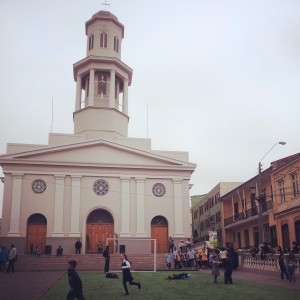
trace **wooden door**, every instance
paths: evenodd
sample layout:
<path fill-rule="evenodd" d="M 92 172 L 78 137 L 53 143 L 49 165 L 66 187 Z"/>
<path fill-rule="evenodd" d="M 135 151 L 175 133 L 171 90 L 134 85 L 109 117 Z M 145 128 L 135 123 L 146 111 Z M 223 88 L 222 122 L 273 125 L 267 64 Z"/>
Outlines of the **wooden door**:
<path fill-rule="evenodd" d="M 157 241 L 157 253 L 166 253 L 168 250 L 168 227 L 163 225 L 151 225 L 151 238 L 156 239 Z M 154 246 L 152 246 L 152 252 L 154 252 Z"/>
<path fill-rule="evenodd" d="M 31 253 L 31 247 L 35 247 L 37 246 L 40 251 L 40 253 L 44 253 L 45 251 L 46 237 L 47 229 L 47 225 L 45 224 L 28 224 L 27 229 L 27 234 L 26 249 L 26 253 L 29 254 Z"/>
<path fill-rule="evenodd" d="M 112 224 L 87 224 L 86 233 L 86 239 L 87 237 L 86 246 L 86 253 L 98 253 L 97 247 L 97 243 L 100 241 L 102 242 L 104 249 L 106 245 L 106 239 L 109 238 L 113 238 L 114 236 L 114 225 Z M 109 242 L 110 249 L 113 253 L 113 247 L 114 243 L 112 239 Z"/>

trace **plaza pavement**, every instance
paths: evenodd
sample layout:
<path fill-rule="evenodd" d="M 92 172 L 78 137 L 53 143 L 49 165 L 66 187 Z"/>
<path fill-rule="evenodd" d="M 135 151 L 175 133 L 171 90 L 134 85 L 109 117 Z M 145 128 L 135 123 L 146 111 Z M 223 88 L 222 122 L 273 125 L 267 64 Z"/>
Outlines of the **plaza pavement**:
<path fill-rule="evenodd" d="M 42 296 L 48 289 L 54 285 L 56 281 L 62 277 L 66 273 L 61 271 L 53 271 L 49 272 L 30 272 L 0 273 L 0 300 L 35 300 Z M 256 282 L 262 284 L 262 283 L 276 286 L 296 289 L 300 291 L 300 280 L 299 276 L 296 276 L 296 283 L 280 279 L 279 273 L 263 272 L 256 270 L 239 270 L 233 272 L 233 281 L 236 279 L 245 280 L 251 282 Z M 211 272 L 211 270 L 201 270 L 201 272 Z M 68 291 L 68 284 L 66 281 L 66 291 Z M 223 280 L 218 280 L 221 285 Z M 195 272 L 193 270 L 189 273 Z"/>

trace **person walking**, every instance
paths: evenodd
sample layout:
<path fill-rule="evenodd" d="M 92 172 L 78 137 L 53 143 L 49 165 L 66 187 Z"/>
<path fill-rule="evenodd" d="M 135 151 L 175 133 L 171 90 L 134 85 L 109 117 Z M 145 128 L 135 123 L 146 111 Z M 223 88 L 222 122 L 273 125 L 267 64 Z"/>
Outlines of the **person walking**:
<path fill-rule="evenodd" d="M 68 294 L 67 295 L 67 300 L 74 300 L 75 298 L 79 300 L 85 300 L 84 296 L 83 295 L 82 283 L 80 278 L 78 274 L 75 269 L 77 264 L 78 263 L 74 260 L 72 260 L 68 262 L 68 277 L 70 288 L 70 290 Z"/>
<path fill-rule="evenodd" d="M 181 269 L 182 267 L 181 261 L 182 257 L 181 253 L 178 249 L 177 253 L 176 260 L 177 269 Z"/>
<path fill-rule="evenodd" d="M 109 272 L 110 256 L 110 252 L 109 245 L 107 245 L 103 253 L 103 256 L 105 259 L 104 273 L 108 273 Z"/>
<path fill-rule="evenodd" d="M 101 241 L 100 240 L 97 244 L 98 253 L 101 254 L 103 253 L 103 246 Z"/>
<path fill-rule="evenodd" d="M 8 254 L 5 248 L 1 246 L 0 249 L 0 272 L 5 272 L 6 270 L 8 259 Z"/>
<path fill-rule="evenodd" d="M 218 255 L 214 252 L 211 254 L 213 255 L 212 270 L 212 275 L 214 276 L 214 280 L 213 283 L 217 283 L 217 279 L 219 275 L 220 276 L 219 266 L 221 262 L 219 260 Z"/>
<path fill-rule="evenodd" d="M 133 281 L 134 279 L 131 274 L 130 267 L 131 269 L 131 265 L 130 262 L 129 262 L 126 254 L 122 254 L 121 256 L 122 264 L 123 282 L 123 286 L 125 290 L 125 295 L 129 295 L 128 289 L 126 284 L 128 281 L 130 285 L 135 285 L 139 288 L 137 289 L 141 289 L 141 283 L 139 282 L 135 282 Z"/>
<path fill-rule="evenodd" d="M 284 275 L 288 281 L 289 279 L 289 275 L 287 271 L 285 260 L 284 254 L 282 250 L 279 255 L 278 261 L 280 269 L 280 276 L 283 281 L 284 279 Z"/>
<path fill-rule="evenodd" d="M 169 247 L 168 251 L 173 252 L 174 246 L 174 242 L 171 236 L 170 235 L 168 242 L 168 247 Z"/>
<path fill-rule="evenodd" d="M 200 271 L 201 269 L 201 255 L 197 249 L 195 252 L 195 257 L 196 269 L 197 267 Z"/>
<path fill-rule="evenodd" d="M 222 263 L 224 270 L 224 283 L 227 284 L 233 284 L 232 278 L 233 266 L 232 260 L 231 257 L 227 257 Z"/>
<path fill-rule="evenodd" d="M 180 252 L 183 253 L 183 252 L 184 248 L 183 250 L 185 244 L 183 240 L 180 240 L 179 245 Z"/>
<path fill-rule="evenodd" d="M 56 255 L 57 257 L 60 256 L 61 257 L 63 253 L 63 248 L 61 246 L 60 244 L 56 251 Z"/>
<path fill-rule="evenodd" d="M 195 254 L 194 250 L 190 249 L 189 248 L 187 255 L 188 255 L 188 259 L 187 266 L 190 267 L 194 268 L 196 267 L 195 258 Z"/>
<path fill-rule="evenodd" d="M 76 255 L 77 254 L 81 254 L 81 252 L 82 244 L 80 240 L 78 239 L 75 244 Z"/>
<path fill-rule="evenodd" d="M 205 246 L 202 248 L 201 257 L 201 263 L 203 267 L 205 264 L 206 268 L 207 269 L 208 269 L 207 256 L 207 250 Z"/>
<path fill-rule="evenodd" d="M 174 269 L 177 269 L 177 255 L 178 251 L 177 251 L 176 247 L 174 247 L 173 256 L 174 265 Z"/>
<path fill-rule="evenodd" d="M 191 249 L 192 245 L 192 243 L 189 237 L 186 242 L 187 250 L 187 251 Z"/>
<path fill-rule="evenodd" d="M 14 263 L 16 262 L 17 258 L 17 250 L 14 245 L 11 245 L 11 249 L 9 253 L 8 267 L 7 268 L 6 273 L 9 273 L 11 269 L 13 274 L 14 272 Z"/>
<path fill-rule="evenodd" d="M 166 264 L 168 269 L 170 270 L 171 266 L 172 257 L 172 253 L 170 250 L 166 255 Z"/>

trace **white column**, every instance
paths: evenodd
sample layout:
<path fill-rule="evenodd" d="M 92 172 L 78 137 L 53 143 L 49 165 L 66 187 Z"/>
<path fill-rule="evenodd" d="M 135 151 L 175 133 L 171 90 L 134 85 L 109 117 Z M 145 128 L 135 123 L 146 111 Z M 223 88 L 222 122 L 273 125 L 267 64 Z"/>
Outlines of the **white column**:
<path fill-rule="evenodd" d="M 81 81 L 81 76 L 79 75 L 77 75 L 76 93 L 75 112 L 76 111 L 77 111 L 81 109 L 81 92 L 82 88 Z"/>
<path fill-rule="evenodd" d="M 110 81 L 109 98 L 109 107 L 114 108 L 115 106 L 115 72 L 116 71 L 112 70 L 110 72 Z"/>
<path fill-rule="evenodd" d="M 90 70 L 89 87 L 89 91 L 88 102 L 88 106 L 93 106 L 94 104 L 94 96 L 95 80 L 95 73 L 94 69 L 92 69 Z"/>
<path fill-rule="evenodd" d="M 126 115 L 128 115 L 128 79 L 126 79 L 124 80 L 123 95 L 123 110 L 122 112 Z"/>
<path fill-rule="evenodd" d="M 129 237 L 131 236 L 129 227 L 130 213 L 130 202 L 129 204 L 130 198 L 130 193 L 129 195 L 130 190 L 130 186 L 129 184 L 130 178 L 125 177 L 127 178 L 122 177 L 121 180 L 121 191 L 122 195 L 121 200 L 121 228 L 120 237 Z"/>
<path fill-rule="evenodd" d="M 22 180 L 23 174 L 12 174 L 13 180 L 12 188 L 11 209 L 10 227 L 10 231 L 8 232 L 7 236 L 20 236 L 20 222 L 19 224 L 20 216 L 21 201 L 22 195 Z"/>
<path fill-rule="evenodd" d="M 64 183 L 65 175 L 55 175 L 55 191 L 54 212 L 54 219 L 53 226 L 54 224 L 54 229 L 52 233 L 52 237 L 60 237 L 64 236 L 63 229 L 63 217 L 64 197 Z"/>
<path fill-rule="evenodd" d="M 145 207 L 144 209 L 145 203 L 144 205 L 145 199 L 145 178 L 136 178 L 136 201 L 137 199 L 136 208 L 137 208 L 136 213 L 136 218 L 137 222 L 136 227 L 136 237 L 146 237 L 145 226 Z"/>
<path fill-rule="evenodd" d="M 80 230 L 79 226 L 80 222 L 80 199 L 81 197 L 80 192 L 81 176 L 71 176 L 72 182 L 72 189 L 71 210 L 71 227 L 70 225 L 71 230 L 69 234 L 69 236 L 76 237 L 80 237 Z"/>
<path fill-rule="evenodd" d="M 175 231 L 173 236 L 176 237 L 184 237 L 185 235 L 183 229 L 183 208 L 182 204 L 183 200 L 182 189 L 182 180 L 176 179 L 173 180 L 174 200 L 174 208 L 175 212 L 174 215 Z"/>

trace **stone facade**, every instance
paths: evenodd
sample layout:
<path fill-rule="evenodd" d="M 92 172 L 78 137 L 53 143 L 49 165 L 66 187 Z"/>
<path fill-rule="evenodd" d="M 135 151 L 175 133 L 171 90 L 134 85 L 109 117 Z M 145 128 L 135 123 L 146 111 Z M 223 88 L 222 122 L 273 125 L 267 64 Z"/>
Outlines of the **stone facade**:
<path fill-rule="evenodd" d="M 166 251 L 168 236 L 178 239 L 190 236 L 189 180 L 197 165 L 189 162 L 188 152 L 160 151 L 151 149 L 151 139 L 128 138 L 128 90 L 132 80 L 132 70 L 121 61 L 121 41 L 124 36 L 124 27 L 113 14 L 106 11 L 99 11 L 86 23 L 87 45 L 87 57 L 74 64 L 74 78 L 76 82 L 75 110 L 73 115 L 74 125 L 74 134 L 49 133 L 49 145 L 8 144 L 6 154 L 0 156 L 0 161 L 4 175 L 4 193 L 2 231 L 2 244 L 7 246 L 13 242 L 21 253 L 29 253 L 31 246 L 38 244 L 42 253 L 51 247 L 53 254 L 58 245 L 62 245 L 65 253 L 74 253 L 74 242 L 80 238 L 83 244 L 82 253 L 96 253 L 95 243 L 100 239 L 105 245 L 108 238 L 156 238 L 161 252 Z"/>

